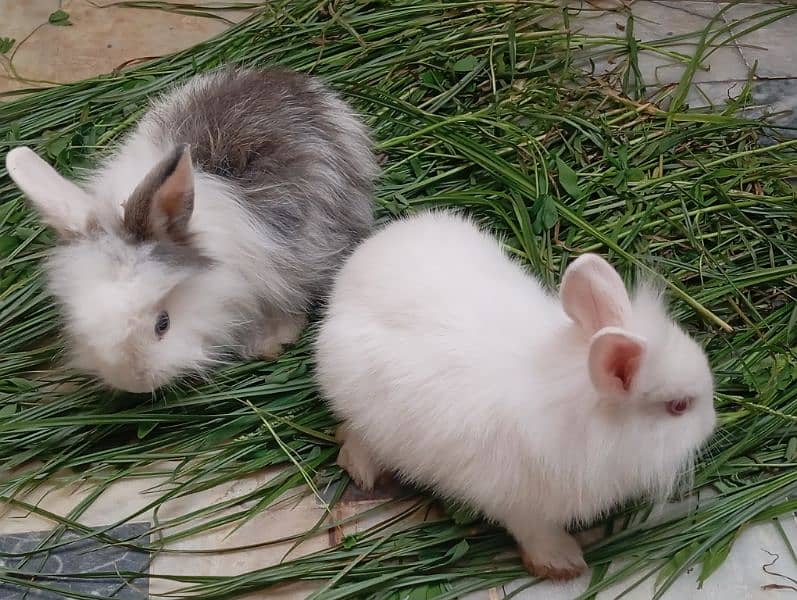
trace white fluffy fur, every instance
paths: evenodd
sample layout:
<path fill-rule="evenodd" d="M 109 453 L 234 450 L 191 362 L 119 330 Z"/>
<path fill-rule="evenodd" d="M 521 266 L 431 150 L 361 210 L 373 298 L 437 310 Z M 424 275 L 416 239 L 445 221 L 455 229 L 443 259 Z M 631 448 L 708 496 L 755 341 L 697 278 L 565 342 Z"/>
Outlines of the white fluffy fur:
<path fill-rule="evenodd" d="M 378 171 L 365 126 L 347 104 L 318 80 L 279 69 L 248 70 L 229 67 L 199 75 L 155 100 L 136 127 L 90 177 L 78 185 L 66 180 L 28 148 L 17 148 L 6 156 L 9 173 L 39 211 L 43 221 L 58 231 L 61 242 L 52 252 L 48 264 L 50 287 L 62 309 L 73 366 L 95 375 L 114 387 L 141 392 L 155 389 L 181 375 L 202 372 L 210 364 L 236 354 L 248 357 L 274 358 L 284 346 L 298 340 L 312 305 L 324 298 L 343 257 L 371 230 L 372 222 L 371 188 Z M 154 327 L 162 310 L 170 316 L 169 331 L 157 333 Z M 167 172 L 175 156 L 179 158 L 179 176 Z M 188 173 L 186 168 L 193 153 L 199 166 Z"/>
<path fill-rule="evenodd" d="M 25 194 L 32 198 L 46 199 L 48 210 L 43 216 L 46 223 L 66 235 L 72 235 L 86 230 L 91 213 L 89 199 L 84 191 L 74 184 L 65 180 L 31 149 L 26 147 L 20 147 L 10 150 L 6 157 L 6 165 L 10 177 L 16 181 Z"/>
<path fill-rule="evenodd" d="M 217 264 L 214 268 L 193 271 L 149 259 L 148 245 L 130 245 L 111 233 L 54 247 L 47 265 L 51 289 L 64 304 L 65 322 L 72 345 L 72 363 L 76 368 L 95 374 L 114 387 L 135 391 L 149 391 L 166 383 L 179 374 L 204 368 L 228 351 L 232 324 L 255 312 L 259 302 L 267 298 L 280 307 L 287 283 L 269 265 L 273 243 L 234 199 L 235 190 L 219 178 L 197 171 L 194 177 L 194 211 L 190 223 L 196 246 Z M 63 233 L 84 232 L 92 221 L 101 225 L 98 229 L 111 232 L 124 214 L 124 204 L 144 175 L 166 156 L 173 145 L 159 146 L 150 141 L 155 137 L 146 119 L 84 185 L 85 191 L 63 178 L 27 148 L 14 149 L 7 158 L 12 176 L 39 210 L 46 222 Z M 167 310 L 172 318 L 169 333 L 160 340 L 153 330 L 159 311 Z"/>
<path fill-rule="evenodd" d="M 337 280 L 317 342 L 318 376 L 323 392 L 345 425 L 341 463 L 366 487 L 382 469 L 396 470 L 403 478 L 430 486 L 441 494 L 470 503 L 507 527 L 521 545 L 527 562 L 538 574 L 568 577 L 585 568 L 578 545 L 564 530 L 569 525 L 590 520 L 631 496 L 668 491 L 715 426 L 712 377 L 703 350 L 668 318 L 657 296 L 642 288 L 630 302 L 619 277 L 603 260 L 588 254 L 572 266 L 591 282 L 584 294 L 571 293 L 570 315 L 592 303 L 602 304 L 606 315 L 622 315 L 622 323 L 607 322 L 603 335 L 614 332 L 631 344 L 644 339 L 644 350 L 628 393 L 609 394 L 596 391 L 588 367 L 593 332 L 570 319 L 560 301 L 504 254 L 496 240 L 460 217 L 444 213 L 428 213 L 391 224 L 361 245 L 346 263 Z M 683 397 L 694 398 L 692 409 L 679 417 L 668 414 L 665 402 Z M 617 280 L 601 284 L 606 266 Z"/>

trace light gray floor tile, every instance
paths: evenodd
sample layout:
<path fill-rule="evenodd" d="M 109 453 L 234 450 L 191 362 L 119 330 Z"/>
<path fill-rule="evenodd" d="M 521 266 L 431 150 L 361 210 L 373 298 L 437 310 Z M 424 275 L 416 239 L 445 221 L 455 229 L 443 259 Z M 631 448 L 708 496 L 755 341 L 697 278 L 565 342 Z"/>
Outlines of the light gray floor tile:
<path fill-rule="evenodd" d="M 703 31 L 722 8 L 722 3 L 671 0 L 661 1 L 642 0 L 631 5 L 634 17 L 633 36 L 642 42 L 660 42 L 657 46 L 661 51 L 681 54 L 688 57 L 694 54 L 699 38 L 699 32 Z M 694 81 L 702 82 L 744 79 L 747 75 L 748 69 L 738 48 L 732 43 L 715 49 L 694 76 Z M 652 51 L 643 51 L 639 58 L 639 66 L 646 86 L 657 87 L 679 81 L 685 69 L 683 60 Z M 621 11 L 600 11 L 584 9 L 573 20 L 574 26 L 589 34 L 616 37 L 626 36 L 628 24 L 628 13 Z M 618 64 L 618 57 L 602 56 L 595 61 L 597 73 L 606 72 Z M 687 34 L 695 34 L 687 40 L 678 40 L 678 36 Z M 718 18 L 716 27 L 721 28 L 726 25 Z"/>
<path fill-rule="evenodd" d="M 797 6 L 785 7 L 769 4 L 765 5 L 758 3 L 743 3 L 730 7 L 725 16 L 727 21 L 746 19 L 759 15 L 760 20 L 764 21 L 775 16 L 774 11 L 795 10 L 791 14 L 749 33 L 739 40 L 739 47 L 746 63 L 751 68 L 757 60 L 756 74 L 760 77 L 797 77 Z M 765 11 L 771 12 L 769 18 L 760 14 Z"/>

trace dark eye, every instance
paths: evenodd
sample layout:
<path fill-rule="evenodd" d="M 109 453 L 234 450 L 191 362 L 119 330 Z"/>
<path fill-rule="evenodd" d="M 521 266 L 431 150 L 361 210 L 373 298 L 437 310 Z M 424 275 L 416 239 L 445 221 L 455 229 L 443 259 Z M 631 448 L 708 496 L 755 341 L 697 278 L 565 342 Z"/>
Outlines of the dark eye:
<path fill-rule="evenodd" d="M 692 398 L 680 398 L 680 399 L 669 401 L 667 404 L 667 409 L 670 414 L 674 416 L 678 416 L 686 412 L 691 406 L 692 402 Z"/>
<path fill-rule="evenodd" d="M 161 337 L 168 331 L 170 324 L 170 319 L 168 314 L 166 311 L 162 311 L 158 316 L 156 320 L 155 329 L 156 334 Z"/>

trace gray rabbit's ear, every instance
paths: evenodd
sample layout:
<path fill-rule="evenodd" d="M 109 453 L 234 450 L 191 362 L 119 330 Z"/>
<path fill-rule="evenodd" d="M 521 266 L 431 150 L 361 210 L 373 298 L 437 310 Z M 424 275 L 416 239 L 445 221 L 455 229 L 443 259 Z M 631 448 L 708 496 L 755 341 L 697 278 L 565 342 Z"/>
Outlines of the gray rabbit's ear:
<path fill-rule="evenodd" d="M 165 158 L 155 166 L 135 189 L 125 205 L 124 224 L 126 230 L 138 241 L 167 240 L 179 243 L 187 241 L 189 234 L 188 227 L 194 204 L 194 178 L 192 161 L 189 146 L 184 144 L 178 146 Z"/>
<path fill-rule="evenodd" d="M 6 157 L 6 166 L 9 175 L 32 203 L 44 223 L 51 227 L 63 238 L 72 238 L 84 235 L 88 230 L 93 219 L 92 199 L 84 190 L 62 176 L 31 149 L 27 147 L 18 147 L 10 151 Z"/>

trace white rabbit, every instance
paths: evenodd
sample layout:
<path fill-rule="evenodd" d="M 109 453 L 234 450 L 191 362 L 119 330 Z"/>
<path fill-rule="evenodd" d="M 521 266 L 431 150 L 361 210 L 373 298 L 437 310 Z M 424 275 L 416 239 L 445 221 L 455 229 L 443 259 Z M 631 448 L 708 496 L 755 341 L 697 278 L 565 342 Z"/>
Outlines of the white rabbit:
<path fill-rule="evenodd" d="M 81 186 L 66 180 L 27 147 L 14 148 L 6 157 L 8 172 L 60 238 L 47 263 L 49 288 L 61 306 L 72 365 L 115 387 L 136 392 L 150 391 L 181 375 L 198 372 L 233 355 L 272 358 L 301 334 L 307 310 L 327 293 L 334 273 L 353 246 L 369 233 L 372 225 L 372 188 L 377 168 L 366 129 L 348 106 L 318 80 L 303 74 L 277 69 L 225 69 L 193 78 L 155 101 L 132 132 Z"/>
<path fill-rule="evenodd" d="M 670 319 L 656 294 L 643 286 L 630 300 L 619 274 L 605 261 L 592 253 L 579 257 L 566 269 L 558 299 L 504 254 L 497 241 L 460 216 L 440 212 L 420 214 L 389 225 L 359 246 L 338 274 L 316 344 L 317 376 L 323 393 L 343 423 L 338 434 L 343 443 L 337 462 L 366 490 L 382 471 L 392 470 L 405 480 L 428 486 L 443 496 L 466 502 L 508 529 L 519 543 L 524 563 L 535 574 L 561 580 L 576 576 L 586 568 L 581 549 L 566 528 L 590 521 L 630 497 L 668 493 L 682 474 L 690 472 L 694 455 L 715 427 L 712 376 L 704 351 Z"/>

